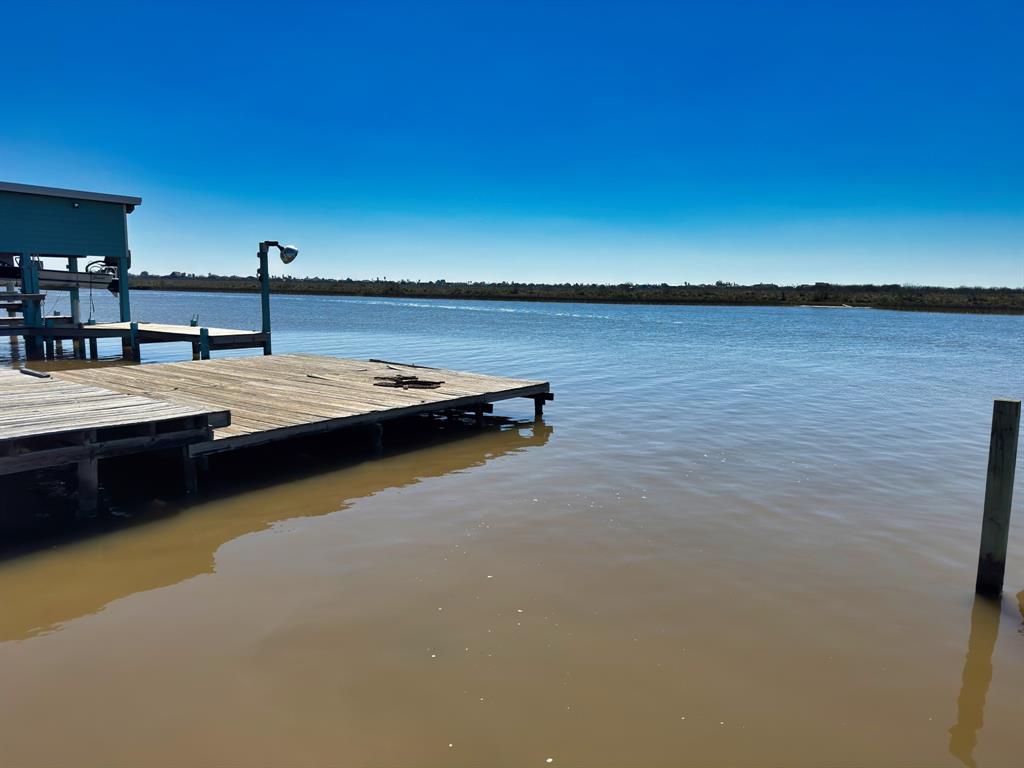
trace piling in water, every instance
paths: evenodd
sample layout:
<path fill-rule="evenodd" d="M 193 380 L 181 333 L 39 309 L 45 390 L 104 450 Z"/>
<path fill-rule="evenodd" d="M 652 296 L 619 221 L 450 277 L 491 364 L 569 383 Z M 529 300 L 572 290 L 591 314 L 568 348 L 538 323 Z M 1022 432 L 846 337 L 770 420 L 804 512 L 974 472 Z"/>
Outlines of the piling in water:
<path fill-rule="evenodd" d="M 1020 419 L 1021 400 L 996 399 L 994 403 L 983 520 L 976 585 L 976 593 L 988 596 L 999 596 L 1002 590 L 1005 568 Z"/>

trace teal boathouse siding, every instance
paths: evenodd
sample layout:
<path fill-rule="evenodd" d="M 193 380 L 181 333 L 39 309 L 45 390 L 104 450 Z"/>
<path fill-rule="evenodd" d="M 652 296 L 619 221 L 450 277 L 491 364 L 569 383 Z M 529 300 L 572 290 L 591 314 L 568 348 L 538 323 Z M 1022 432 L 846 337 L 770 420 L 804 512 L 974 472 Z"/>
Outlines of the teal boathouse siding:
<path fill-rule="evenodd" d="M 127 253 L 125 206 L 89 200 L 80 200 L 0 191 L 0 251 L 5 252 L 63 256 L 70 255 L 105 257 L 119 257 Z"/>
<path fill-rule="evenodd" d="M 0 182 L 0 254 L 95 258 L 111 257 L 117 260 L 118 272 L 121 279 L 120 312 L 122 321 L 130 321 L 130 309 L 127 280 L 128 260 L 127 214 L 141 203 L 141 198 Z"/>

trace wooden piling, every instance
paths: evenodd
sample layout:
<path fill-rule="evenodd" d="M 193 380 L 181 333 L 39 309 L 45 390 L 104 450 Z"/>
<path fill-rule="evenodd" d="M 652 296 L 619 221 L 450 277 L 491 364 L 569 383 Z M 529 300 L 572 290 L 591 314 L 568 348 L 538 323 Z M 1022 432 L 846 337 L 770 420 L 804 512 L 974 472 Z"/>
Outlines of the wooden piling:
<path fill-rule="evenodd" d="M 976 585 L 976 592 L 981 595 L 1000 596 L 1003 586 L 1019 430 L 1021 400 L 998 399 L 994 402 L 983 519 Z"/>
<path fill-rule="evenodd" d="M 77 513 L 79 517 L 88 518 L 95 517 L 98 510 L 98 459 L 90 458 L 77 462 L 77 487 L 78 509 Z"/>
<path fill-rule="evenodd" d="M 205 326 L 200 329 L 200 337 L 199 344 L 200 356 L 202 360 L 208 360 L 210 357 L 210 351 L 209 330 Z"/>
<path fill-rule="evenodd" d="M 541 419 L 543 416 L 544 403 L 554 399 L 554 394 L 549 392 L 536 395 L 533 396 L 535 411 L 535 419 Z"/>
<path fill-rule="evenodd" d="M 138 337 L 138 322 L 129 322 L 129 336 L 122 338 L 122 359 L 138 361 L 140 357 L 140 351 Z"/>
<path fill-rule="evenodd" d="M 140 345 L 138 335 L 138 322 L 131 322 L 129 327 L 130 329 L 130 339 L 132 359 L 137 362 L 141 361 Z"/>
<path fill-rule="evenodd" d="M 197 494 L 198 490 L 198 477 L 196 461 L 190 455 L 188 445 L 181 447 L 180 452 L 182 463 L 184 488 L 186 496 L 193 496 Z"/>

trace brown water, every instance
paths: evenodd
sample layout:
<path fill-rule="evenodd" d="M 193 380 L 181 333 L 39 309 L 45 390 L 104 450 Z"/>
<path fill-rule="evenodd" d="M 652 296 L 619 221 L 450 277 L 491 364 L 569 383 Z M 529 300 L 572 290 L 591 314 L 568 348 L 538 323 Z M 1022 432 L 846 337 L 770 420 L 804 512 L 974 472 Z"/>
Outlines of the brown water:
<path fill-rule="evenodd" d="M 285 326 L 278 347 L 395 358 L 552 379 L 557 395 L 544 426 L 508 426 L 302 476 L 258 470 L 262 478 L 181 510 L 168 501 L 159 520 L 5 560 L 0 569 L 0 765 L 544 766 L 819 765 L 1017 766 L 1024 762 L 1024 592 L 1024 545 L 1019 485 L 1004 599 L 977 603 L 972 594 L 991 397 L 1022 392 L 1021 319 L 837 311 L 372 303 L 326 300 L 315 329 Z M 498 408 L 513 417 L 529 416 L 526 402 Z M 179 299 L 147 296 L 153 313 Z"/>

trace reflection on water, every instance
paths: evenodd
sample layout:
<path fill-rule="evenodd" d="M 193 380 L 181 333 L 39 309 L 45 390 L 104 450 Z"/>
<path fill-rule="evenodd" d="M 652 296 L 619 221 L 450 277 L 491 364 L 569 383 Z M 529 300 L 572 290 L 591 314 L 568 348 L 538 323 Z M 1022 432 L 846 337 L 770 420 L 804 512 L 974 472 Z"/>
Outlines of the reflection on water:
<path fill-rule="evenodd" d="M 970 768 L 977 768 L 973 753 L 977 742 L 977 735 L 983 725 L 984 706 L 993 672 L 992 658 L 998 634 L 1000 619 L 1000 601 L 976 597 L 973 605 L 967 653 L 962 676 L 962 685 L 957 702 L 957 722 L 950 730 L 949 752 Z"/>
<path fill-rule="evenodd" d="M 273 484 L 217 503 L 214 515 L 201 505 L 180 510 L 179 519 L 159 519 L 146 524 L 147 531 L 122 531 L 120 535 L 132 538 L 125 558 L 109 559 L 110 542 L 86 541 L 77 546 L 67 544 L 39 561 L 38 569 L 29 564 L 20 578 L 2 578 L 4 571 L 0 562 L 0 641 L 17 640 L 48 632 L 77 617 L 94 613 L 117 598 L 166 586 L 215 570 L 215 553 L 224 543 L 297 515 L 292 488 L 301 486 L 301 516 L 317 516 L 343 510 L 355 499 L 478 466 L 499 457 L 545 444 L 553 429 L 540 421 L 527 427 L 492 429 L 450 442 L 441 449 L 409 451 L 353 467 L 323 473 L 303 481 Z"/>

